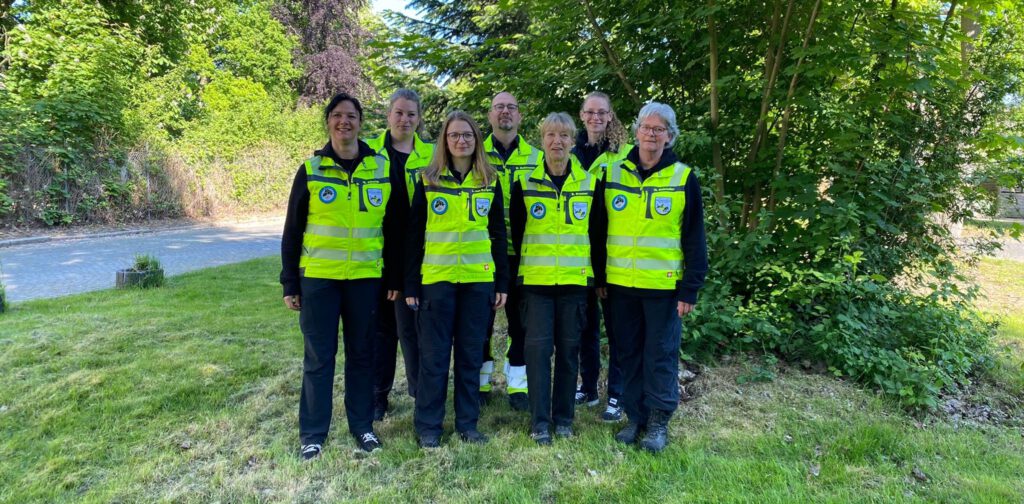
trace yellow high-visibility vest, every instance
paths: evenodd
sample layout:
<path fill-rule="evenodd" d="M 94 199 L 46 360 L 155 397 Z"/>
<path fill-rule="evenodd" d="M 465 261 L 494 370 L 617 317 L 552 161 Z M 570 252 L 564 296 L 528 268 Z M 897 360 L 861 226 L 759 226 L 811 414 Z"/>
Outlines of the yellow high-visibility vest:
<path fill-rule="evenodd" d="M 433 156 L 435 144 L 423 141 L 419 138 L 418 134 L 414 133 L 413 146 L 413 150 L 410 152 L 404 168 L 405 172 L 405 180 L 410 205 L 412 200 L 418 173 L 429 164 Z M 388 156 L 385 146 L 385 140 L 387 133 L 386 131 L 378 136 L 364 141 L 380 155 Z"/>
<path fill-rule="evenodd" d="M 427 218 L 425 234 L 424 258 L 421 268 L 422 284 L 427 285 L 442 282 L 462 283 L 493 282 L 495 265 L 491 252 L 491 243 L 488 227 L 488 215 L 494 202 L 496 180 L 485 186 L 472 170 L 468 173 L 460 185 L 447 169 L 441 174 L 439 186 L 431 186 L 424 180 L 424 189 L 427 207 Z"/>
<path fill-rule="evenodd" d="M 590 167 L 586 167 L 588 171 L 596 177 L 601 178 L 607 170 L 608 166 L 615 162 L 626 158 L 627 154 L 635 147 L 628 143 L 623 145 L 616 151 L 606 151 L 596 158 Z"/>
<path fill-rule="evenodd" d="M 382 226 L 386 207 L 392 191 L 388 170 L 388 160 L 384 155 L 365 156 L 350 176 L 330 158 L 317 156 L 306 161 L 305 165 L 310 202 L 300 261 L 305 277 L 343 280 L 381 277 L 382 268 L 383 232 Z"/>
<path fill-rule="evenodd" d="M 685 184 L 691 171 L 691 167 L 679 162 L 662 169 L 642 181 L 634 164 L 626 158 L 610 164 L 605 177 L 605 203 L 609 220 L 607 244 L 608 248 L 607 279 L 608 284 L 637 288 L 674 290 L 683 270 L 683 253 L 681 245 L 681 226 L 686 203 Z"/>
<path fill-rule="evenodd" d="M 507 160 L 503 160 L 495 148 L 493 134 L 484 139 L 484 150 L 490 163 L 498 173 L 503 195 L 503 206 L 505 213 L 506 235 L 511 236 L 511 228 L 509 218 L 510 195 L 512 183 L 517 180 L 524 174 L 532 172 L 538 165 L 539 159 L 542 152 L 529 144 L 520 136 L 518 136 L 518 146 L 510 155 Z M 510 256 L 515 254 L 509 239 L 508 252 Z"/>
<path fill-rule="evenodd" d="M 518 273 L 520 283 L 524 285 L 593 285 L 593 274 L 589 236 L 589 222 L 593 204 L 593 193 L 596 177 L 584 170 L 575 155 L 570 157 L 569 173 L 560 191 L 546 172 L 541 155 L 541 161 L 534 171 L 520 179 L 526 211 L 526 222 L 521 251 L 521 261 Z"/>

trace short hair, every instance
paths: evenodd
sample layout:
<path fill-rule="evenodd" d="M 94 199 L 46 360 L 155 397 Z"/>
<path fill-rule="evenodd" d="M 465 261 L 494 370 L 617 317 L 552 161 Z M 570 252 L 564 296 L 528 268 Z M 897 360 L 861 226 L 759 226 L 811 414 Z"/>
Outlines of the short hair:
<path fill-rule="evenodd" d="M 557 128 L 563 128 L 569 131 L 571 137 L 575 138 L 577 130 L 575 124 L 570 115 L 564 112 L 553 112 L 546 116 L 539 125 L 539 131 L 542 138 L 547 130 Z"/>
<path fill-rule="evenodd" d="M 359 100 L 347 93 L 342 92 L 335 95 L 324 108 L 324 121 L 326 123 L 332 111 L 341 103 L 345 101 L 351 102 L 358 113 L 360 122 L 363 122 L 363 110 Z"/>
<path fill-rule="evenodd" d="M 651 116 L 656 116 L 663 120 L 666 124 L 670 137 L 666 147 L 671 148 L 679 134 L 679 129 L 676 120 L 676 115 L 673 109 L 668 105 L 661 103 L 652 101 L 642 107 L 634 124 L 632 129 L 635 136 L 641 122 Z"/>

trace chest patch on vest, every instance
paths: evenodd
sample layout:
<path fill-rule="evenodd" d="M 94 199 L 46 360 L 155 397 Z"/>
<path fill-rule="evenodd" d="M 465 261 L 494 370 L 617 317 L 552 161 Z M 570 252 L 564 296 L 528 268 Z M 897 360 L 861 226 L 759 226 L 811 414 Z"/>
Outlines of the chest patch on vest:
<path fill-rule="evenodd" d="M 578 220 L 582 220 L 587 216 L 588 210 L 588 204 L 585 202 L 573 202 L 572 206 L 573 216 Z"/>
<path fill-rule="evenodd" d="M 382 189 L 376 188 L 371 188 L 367 190 L 367 196 L 368 200 L 372 206 L 379 207 L 383 202 L 383 193 Z"/>
<path fill-rule="evenodd" d="M 437 197 L 431 201 L 431 209 L 435 214 L 439 215 L 443 214 L 447 211 L 448 207 L 448 202 L 442 197 Z"/>
<path fill-rule="evenodd" d="M 627 198 L 623 195 L 620 194 L 615 196 L 612 201 L 612 208 L 617 211 L 621 211 L 626 207 L 627 203 Z"/>
<path fill-rule="evenodd" d="M 336 199 L 337 195 L 336 191 L 333 187 L 327 186 L 322 188 L 319 192 L 319 198 L 323 203 L 327 204 L 331 203 Z"/>
<path fill-rule="evenodd" d="M 667 215 L 671 211 L 672 207 L 672 202 L 671 198 L 667 197 L 655 197 L 654 205 L 655 207 L 655 211 L 660 215 Z"/>
<path fill-rule="evenodd" d="M 486 198 L 475 198 L 475 205 L 476 211 L 479 216 L 487 216 L 489 212 L 491 205 L 491 201 Z"/>
<path fill-rule="evenodd" d="M 544 204 L 540 202 L 537 202 L 530 206 L 530 215 L 537 219 L 542 219 L 546 214 L 546 208 Z"/>

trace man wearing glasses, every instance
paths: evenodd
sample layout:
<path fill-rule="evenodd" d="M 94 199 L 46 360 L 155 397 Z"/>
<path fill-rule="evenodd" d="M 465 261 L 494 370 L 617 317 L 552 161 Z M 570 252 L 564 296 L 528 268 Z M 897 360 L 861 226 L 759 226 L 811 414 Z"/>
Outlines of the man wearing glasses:
<path fill-rule="evenodd" d="M 510 234 L 509 208 L 512 183 L 523 175 L 532 172 L 538 164 L 540 151 L 526 142 L 518 133 L 522 118 L 516 98 L 509 92 L 500 92 L 493 97 L 488 117 L 493 132 L 484 141 L 484 149 L 489 161 L 498 173 L 504 200 L 506 232 Z M 515 255 L 510 241 L 508 246 L 510 275 L 510 287 L 505 311 L 508 322 L 508 348 L 506 354 L 505 372 L 510 406 L 516 411 L 527 411 L 529 407 L 524 348 L 524 332 L 519 312 L 520 294 L 515 281 L 518 275 L 519 257 Z M 494 369 L 490 338 L 485 344 L 484 362 L 480 372 L 480 401 L 485 402 L 489 399 L 492 386 L 490 379 Z M 493 319 L 491 330 L 493 334 Z"/>

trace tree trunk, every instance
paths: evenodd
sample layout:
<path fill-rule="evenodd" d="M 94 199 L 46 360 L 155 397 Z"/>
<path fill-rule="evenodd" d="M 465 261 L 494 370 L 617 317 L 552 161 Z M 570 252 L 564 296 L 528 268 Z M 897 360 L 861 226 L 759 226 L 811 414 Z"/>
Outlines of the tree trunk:
<path fill-rule="evenodd" d="M 726 176 L 726 170 L 722 161 L 721 148 L 721 142 L 718 136 L 719 117 L 718 100 L 718 45 L 714 14 L 714 0 L 708 0 L 708 6 L 710 10 L 708 17 L 708 24 L 710 43 L 710 105 L 712 152 L 713 164 L 718 176 L 715 184 L 716 206 L 716 214 L 720 225 L 726 225 L 726 217 L 722 212 L 724 197 L 724 183 Z"/>
<path fill-rule="evenodd" d="M 641 99 L 630 82 L 625 73 L 622 65 L 616 54 L 604 35 L 604 31 L 598 24 L 589 0 L 580 0 L 585 12 L 587 18 L 605 52 L 609 62 L 632 100 L 635 106 L 639 107 L 642 103 Z"/>

